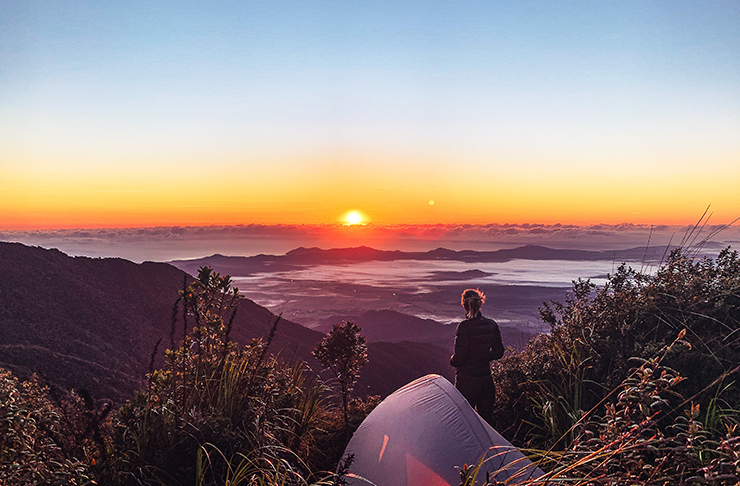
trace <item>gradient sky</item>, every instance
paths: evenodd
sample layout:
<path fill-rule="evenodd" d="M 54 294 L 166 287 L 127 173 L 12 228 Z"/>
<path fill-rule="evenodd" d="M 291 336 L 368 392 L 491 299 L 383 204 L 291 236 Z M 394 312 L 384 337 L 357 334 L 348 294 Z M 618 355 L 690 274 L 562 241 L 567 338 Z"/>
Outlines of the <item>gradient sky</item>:
<path fill-rule="evenodd" d="M 613 223 L 692 224 L 711 203 L 714 223 L 727 223 L 740 215 L 740 1 L 700 1 L 271 2 L 98 2 L 10 0 L 0 6 L 0 229 L 225 224 L 332 223 L 354 208 L 376 223 Z"/>

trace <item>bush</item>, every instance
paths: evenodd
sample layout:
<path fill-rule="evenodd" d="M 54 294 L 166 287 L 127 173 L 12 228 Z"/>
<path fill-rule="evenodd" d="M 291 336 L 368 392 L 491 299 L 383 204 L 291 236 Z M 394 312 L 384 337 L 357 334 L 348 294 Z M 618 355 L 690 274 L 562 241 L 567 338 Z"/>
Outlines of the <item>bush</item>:
<path fill-rule="evenodd" d="M 330 472 L 311 473 L 317 465 L 334 468 L 340 457 L 325 442 L 339 442 L 336 430 L 343 430 L 337 411 L 323 400 L 328 388 L 315 378 L 308 378 L 308 368 L 303 363 L 285 364 L 268 355 L 268 350 L 280 319 L 275 320 L 265 341 L 255 340 L 245 347 L 229 340 L 230 327 L 239 297 L 238 291 L 231 286 L 230 278 L 202 268 L 196 281 L 181 292 L 184 319 L 194 321 L 194 327 L 177 348 L 166 352 L 164 368 L 149 374 L 149 385 L 121 408 L 114 431 L 110 473 L 102 478 L 106 484 L 165 484 L 170 485 L 251 484 L 306 484 L 312 480 L 325 485 L 335 480 Z"/>
<path fill-rule="evenodd" d="M 340 385 L 340 391 L 346 431 L 349 436 L 349 418 L 348 413 L 350 393 L 358 379 L 360 370 L 367 362 L 367 341 L 360 333 L 361 329 L 353 322 L 337 323 L 314 350 L 313 355 L 325 368 L 329 368 L 334 374 Z"/>
<path fill-rule="evenodd" d="M 520 353 L 511 353 L 494 365 L 493 371 L 500 399 L 497 406 L 496 424 L 510 439 L 539 448 L 564 447 L 575 436 L 568 432 L 584 411 L 590 410 L 629 376 L 631 358 L 649 359 L 662 349 L 668 349 L 662 363 L 687 378 L 676 385 L 676 392 L 699 404 L 706 413 L 714 413 L 710 428 L 721 434 L 724 430 L 723 422 L 732 421 L 740 407 L 740 387 L 734 384 L 740 362 L 740 262 L 737 252 L 725 249 L 714 259 L 693 259 L 682 250 L 674 250 L 654 275 L 640 273 L 623 265 L 599 288 L 584 280 L 575 281 L 572 292 L 564 303 L 552 302 L 541 308 L 542 319 L 553 327 L 550 334 L 538 336 Z M 685 343 L 666 348 L 682 328 L 686 330 Z"/>
<path fill-rule="evenodd" d="M 701 413 L 699 404 L 689 403 L 682 413 L 675 413 L 688 403 L 674 390 L 686 379 L 663 363 L 673 347 L 682 345 L 683 330 L 675 341 L 648 360 L 633 359 L 641 365 L 631 369 L 628 377 L 591 410 L 582 412 L 569 431 L 574 438 L 562 449 L 526 450 L 547 473 L 542 477 L 522 482 L 521 486 L 541 486 L 564 483 L 580 486 L 609 486 L 624 485 L 657 486 L 699 484 L 715 486 L 734 486 L 740 481 L 740 426 L 736 424 L 728 425 L 723 436 L 718 440 L 711 439 L 700 420 Z M 474 486 L 476 467 L 461 468 L 461 486 Z M 499 486 L 494 480 L 485 481 L 485 486 Z"/>
<path fill-rule="evenodd" d="M 0 485 L 33 485 L 37 484 L 72 485 L 90 484 L 94 474 L 92 463 L 101 462 L 101 452 L 94 436 L 99 432 L 99 419 L 104 418 L 104 414 L 99 415 L 86 407 L 83 400 L 76 394 L 72 394 L 62 402 L 53 399 L 47 387 L 40 385 L 35 375 L 25 382 L 19 382 L 9 371 L 0 369 Z"/>

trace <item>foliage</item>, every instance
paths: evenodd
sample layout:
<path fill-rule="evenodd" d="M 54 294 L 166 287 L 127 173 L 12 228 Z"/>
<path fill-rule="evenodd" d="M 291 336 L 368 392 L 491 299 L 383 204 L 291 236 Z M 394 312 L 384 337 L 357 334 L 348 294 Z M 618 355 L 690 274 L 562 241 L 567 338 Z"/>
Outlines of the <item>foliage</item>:
<path fill-rule="evenodd" d="M 695 482 L 700 484 L 727 485 L 737 484 L 740 477 L 740 425 L 734 424 L 731 426 L 727 426 L 725 435 L 718 441 L 713 444 L 706 444 L 713 446 L 716 457 L 712 458 L 708 465 L 699 470 L 700 475 Z"/>
<path fill-rule="evenodd" d="M 738 253 L 726 249 L 714 259 L 698 258 L 684 250 L 675 250 L 653 274 L 620 266 L 602 288 L 578 279 L 564 303 L 550 302 L 540 312 L 553 331 L 533 339 L 521 353 L 511 352 L 492 367 L 499 398 L 496 411 L 497 429 L 514 442 L 530 446 L 528 452 L 548 474 L 543 478 L 522 483 L 531 486 L 565 482 L 579 486 L 695 484 L 726 486 L 740 483 L 740 270 Z M 148 374 L 148 385 L 113 415 L 108 404 L 96 404 L 83 390 L 60 399 L 34 378 L 22 383 L 3 370 L 0 374 L 0 484 L 214 485 L 345 484 L 341 473 L 322 472 L 336 469 L 350 431 L 357 427 L 380 399 L 350 400 L 349 394 L 367 358 L 365 341 L 354 323 L 337 324 L 314 352 L 319 361 L 334 372 L 342 392 L 341 410 L 327 396 L 328 387 L 310 375 L 304 363 L 284 364 L 267 353 L 280 318 L 273 322 L 266 338 L 241 346 L 231 340 L 231 329 L 240 296 L 229 278 L 203 267 L 194 283 L 184 286 L 173 314 L 171 343 L 162 368 Z M 478 477 L 478 466 L 460 467 L 461 481 L 468 486 L 496 480 Z"/>
<path fill-rule="evenodd" d="M 498 429 L 516 443 L 527 443 L 548 473 L 546 479 L 581 485 L 633 484 L 645 485 L 688 484 L 735 485 L 740 479 L 738 467 L 740 394 L 736 376 L 740 367 L 740 261 L 737 252 L 725 249 L 714 259 L 697 257 L 688 250 L 678 249 L 651 275 L 621 265 L 601 288 L 586 280 L 576 280 L 564 303 L 552 302 L 541 308 L 542 319 L 553 327 L 550 333 L 533 339 L 522 353 L 511 352 L 492 367 L 499 397 L 495 417 Z M 545 479 L 526 484 L 545 484 Z"/>
<path fill-rule="evenodd" d="M 648 359 L 667 346 L 681 329 L 686 329 L 685 343 L 671 346 L 662 363 L 688 379 L 676 384 L 676 392 L 700 404 L 703 411 L 714 415 L 707 423 L 713 431 L 723 432 L 725 418 L 731 418 L 740 407 L 740 387 L 733 385 L 740 360 L 740 261 L 737 252 L 724 249 L 716 259 L 693 258 L 681 249 L 672 252 L 665 263 L 653 274 L 642 273 L 621 265 L 600 289 L 586 280 L 575 280 L 572 291 L 564 303 L 552 302 L 541 309 L 542 318 L 552 326 L 551 334 L 538 336 L 520 353 L 511 353 L 494 365 L 493 372 L 499 394 L 497 425 L 509 438 L 541 448 L 564 447 L 574 438 L 571 428 L 583 412 L 590 410 L 629 376 L 631 358 Z"/>
<path fill-rule="evenodd" d="M 35 484 L 78 485 L 89 484 L 94 474 L 94 463 L 101 460 L 101 452 L 92 433 L 99 431 L 99 422 L 93 422 L 90 418 L 100 419 L 105 417 L 91 411 L 78 394 L 72 394 L 62 402 L 54 400 L 45 386 L 40 385 L 35 375 L 25 382 L 20 382 L 7 371 L 0 369 L 0 485 L 31 485 Z"/>
<path fill-rule="evenodd" d="M 150 372 L 146 389 L 141 390 L 115 414 L 109 417 L 110 405 L 96 406 L 85 391 L 59 401 L 35 380 L 19 384 L 7 371 L 0 374 L 0 484 L 14 484 L 199 485 L 320 485 L 343 484 L 343 473 L 320 472 L 336 468 L 344 448 L 347 414 L 325 399 L 327 387 L 309 373 L 304 363 L 286 364 L 267 353 L 280 319 L 274 320 L 265 341 L 255 340 L 243 347 L 230 340 L 231 327 L 240 297 L 229 278 L 202 267 L 196 280 L 183 288 L 173 312 L 172 343 L 180 322 L 184 338 L 165 353 L 164 368 Z M 355 429 L 379 400 L 349 402 L 349 425 Z M 189 322 L 194 327 L 186 333 Z"/>
<path fill-rule="evenodd" d="M 349 395 L 359 377 L 360 370 L 367 362 L 367 341 L 360 333 L 361 329 L 355 324 L 351 322 L 334 324 L 333 328 L 316 348 L 313 353 L 316 358 L 325 368 L 329 368 L 335 375 L 340 385 L 341 395 L 346 429 L 349 430 L 349 419 L 348 415 L 349 401 Z"/>
<path fill-rule="evenodd" d="M 683 414 L 673 414 L 677 407 L 687 403 L 673 390 L 686 379 L 662 364 L 671 348 L 681 344 L 685 333 L 681 331 L 677 339 L 656 356 L 646 360 L 632 360 L 640 363 L 618 387 L 602 399 L 602 403 L 587 412 L 583 412 L 573 427 L 575 439 L 562 450 L 528 450 L 531 455 L 546 472 L 544 476 L 519 483 L 524 486 L 539 486 L 564 483 L 580 486 L 605 486 L 628 485 L 653 486 L 700 484 L 716 486 L 735 485 L 740 481 L 740 437 L 738 424 L 727 426 L 725 435 L 718 442 L 710 439 L 699 418 L 701 414 L 699 404 L 690 404 Z M 461 469 L 461 486 L 493 486 L 503 484 L 489 478 L 484 483 L 476 482 L 476 475 L 484 458 L 476 465 Z"/>
<path fill-rule="evenodd" d="M 330 432 L 339 429 L 336 413 L 323 399 L 327 388 L 315 378 L 308 378 L 306 365 L 302 363 L 285 364 L 267 353 L 280 319 L 273 322 L 265 341 L 255 340 L 243 347 L 230 340 L 231 324 L 240 296 L 228 278 L 203 267 L 194 282 L 182 290 L 183 320 L 193 322 L 194 326 L 177 347 L 166 352 L 164 368 L 150 374 L 148 388 L 141 391 L 119 411 L 117 426 L 114 431 L 111 473 L 101 478 L 108 484 L 161 484 L 174 485 L 249 484 L 307 484 L 311 480 L 324 485 L 335 480 L 332 473 L 311 473 L 316 464 L 326 464 L 325 452 L 315 446 L 318 442 L 327 438 L 337 443 L 339 434 Z M 341 452 L 331 457 L 332 467 L 338 462 Z"/>
<path fill-rule="evenodd" d="M 380 396 L 370 396 L 364 399 L 355 398 L 350 400 L 346 415 L 347 423 L 345 422 L 344 410 L 339 410 L 333 407 L 322 407 L 317 414 L 317 426 L 313 435 L 312 450 L 308 455 L 308 462 L 311 470 L 317 471 L 328 470 L 334 470 L 337 464 L 342 457 L 350 436 L 360 425 L 367 416 L 381 401 Z"/>
<path fill-rule="evenodd" d="M 557 475 L 575 477 L 588 484 L 635 484 L 648 485 L 683 484 L 701 465 L 698 453 L 704 439 L 701 423 L 696 421 L 699 406 L 692 406 L 686 415 L 676 417 L 670 425 L 662 427 L 659 418 L 671 409 L 670 397 L 673 387 L 683 379 L 672 370 L 661 365 L 659 359 L 645 360 L 620 386 L 616 401 L 605 404 L 601 413 L 595 414 L 578 425 L 579 434 L 559 458 L 559 462 L 568 465 L 558 470 Z"/>

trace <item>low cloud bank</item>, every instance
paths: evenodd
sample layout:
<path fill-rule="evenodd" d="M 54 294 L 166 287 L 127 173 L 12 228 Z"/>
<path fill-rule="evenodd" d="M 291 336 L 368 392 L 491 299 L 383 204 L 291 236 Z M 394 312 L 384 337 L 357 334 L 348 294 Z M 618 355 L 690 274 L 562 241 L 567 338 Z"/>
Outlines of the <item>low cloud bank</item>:
<path fill-rule="evenodd" d="M 221 226 L 170 226 L 135 228 L 110 228 L 0 231 L 0 240 L 18 242 L 50 248 L 57 248 L 70 254 L 98 257 L 121 257 L 137 261 L 151 260 L 162 261 L 180 258 L 195 258 L 217 253 L 248 256 L 259 253 L 282 254 L 299 246 L 315 246 L 327 248 L 367 245 L 381 249 L 426 250 L 437 248 L 488 250 L 530 244 L 535 244 L 557 248 L 590 249 L 619 249 L 637 246 L 675 244 L 695 244 L 709 237 L 710 241 L 705 244 L 706 249 L 740 245 L 740 226 L 736 225 L 722 229 L 722 225 L 708 225 L 691 233 L 691 226 L 651 226 L 625 223 L 616 225 L 508 224 L 358 225 L 262 225 L 256 224 Z"/>

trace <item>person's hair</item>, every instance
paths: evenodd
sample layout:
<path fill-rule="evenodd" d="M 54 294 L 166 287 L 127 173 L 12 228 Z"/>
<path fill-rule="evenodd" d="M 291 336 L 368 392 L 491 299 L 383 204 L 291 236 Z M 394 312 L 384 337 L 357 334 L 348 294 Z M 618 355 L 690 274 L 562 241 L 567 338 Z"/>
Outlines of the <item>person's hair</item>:
<path fill-rule="evenodd" d="M 472 318 L 477 316 L 483 303 L 485 302 L 486 298 L 483 292 L 478 289 L 466 289 L 461 296 L 461 305 L 465 308 L 467 318 Z"/>

